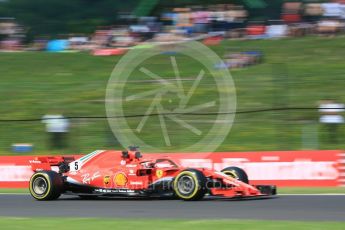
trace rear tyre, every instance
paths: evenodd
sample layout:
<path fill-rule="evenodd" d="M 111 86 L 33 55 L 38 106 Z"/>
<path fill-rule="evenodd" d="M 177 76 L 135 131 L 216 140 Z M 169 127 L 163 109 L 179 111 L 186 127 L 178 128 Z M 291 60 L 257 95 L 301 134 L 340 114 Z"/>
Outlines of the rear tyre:
<path fill-rule="evenodd" d="M 54 200 L 58 198 L 61 194 L 63 190 L 63 181 L 60 175 L 54 171 L 40 171 L 35 173 L 34 173 L 30 179 L 29 186 L 30 194 L 37 200 Z"/>
<path fill-rule="evenodd" d="M 238 167 L 232 166 L 233 167 L 228 167 L 222 170 L 221 172 L 229 176 L 245 183 L 249 184 L 249 181 L 248 176 L 244 170 Z"/>
<path fill-rule="evenodd" d="M 207 192 L 206 185 L 206 178 L 201 171 L 200 171 L 193 169 L 188 169 L 179 173 L 175 178 L 173 184 L 173 188 L 175 193 L 177 197 L 186 201 L 191 201 L 200 200 L 204 197 L 206 192 Z"/>

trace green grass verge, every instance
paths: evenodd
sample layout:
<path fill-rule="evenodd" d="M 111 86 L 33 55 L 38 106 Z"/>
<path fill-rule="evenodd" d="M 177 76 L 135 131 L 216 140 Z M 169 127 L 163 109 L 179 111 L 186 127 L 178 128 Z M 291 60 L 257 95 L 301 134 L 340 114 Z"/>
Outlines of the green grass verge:
<path fill-rule="evenodd" d="M 243 220 L 160 220 L 144 220 L 92 218 L 43 218 L 0 218 L 0 223 L 1 229 L 23 229 L 27 230 L 32 229 L 54 229 L 58 226 L 63 226 L 63 230 L 92 229 L 97 229 L 101 227 L 103 229 L 141 229 L 139 230 L 163 229 L 167 230 L 172 229 L 185 229 L 192 230 L 215 229 L 219 230 L 228 229 L 240 229 L 244 230 L 249 229 L 257 229 L 274 230 L 278 229 L 313 230 L 333 229 L 336 230 L 344 229 L 345 223 L 343 222 L 314 222 L 282 221 L 265 221 Z"/>
<path fill-rule="evenodd" d="M 309 37 L 290 39 L 243 41 L 225 41 L 220 45 L 211 48 L 222 58 L 229 48 L 237 52 L 242 51 L 259 50 L 264 53 L 264 63 L 244 69 L 231 71 L 236 87 L 238 111 L 285 106 L 296 107 L 316 107 L 319 100 L 327 98 L 333 98 L 341 102 L 345 101 L 343 78 L 345 74 L 344 65 L 345 42 L 343 36 L 334 38 Z M 0 107 L 1 119 L 16 119 L 39 118 L 53 110 L 62 110 L 67 116 L 105 116 L 104 102 L 106 85 L 113 68 L 121 57 L 95 57 L 87 53 L 64 53 L 24 52 L 22 53 L 0 53 L 1 80 L 0 89 L 0 98 L 4 98 Z M 243 114 L 237 114 L 231 131 L 216 151 L 253 151 L 276 150 L 321 149 L 345 149 L 345 127 L 339 127 L 339 137 L 338 144 L 330 143 L 327 137 L 327 129 L 318 123 L 319 114 L 317 110 L 296 110 L 288 112 L 270 112 Z M 111 148 L 122 148 L 113 138 L 105 119 L 72 120 L 72 126 L 69 136 L 69 148 L 58 151 L 49 151 L 44 125 L 40 122 L 22 122 L 0 123 L 0 154 L 8 154 L 12 143 L 34 143 L 34 154 L 85 153 L 98 149 Z M 205 136 L 215 118 L 214 115 L 204 116 L 193 115 L 180 117 L 201 131 L 201 135 L 195 135 L 187 129 L 168 119 L 166 123 L 172 146 L 166 146 L 164 140 L 158 117 L 151 117 L 137 136 L 147 143 L 168 153 L 195 144 Z M 206 72 L 189 103 L 190 107 L 206 103 L 217 99 L 218 94 L 209 73 Z M 191 88 L 193 82 L 200 70 L 200 64 L 181 55 L 177 55 L 176 60 L 179 67 L 185 91 Z M 174 74 L 168 54 L 145 60 L 143 66 L 165 78 L 173 78 Z M 129 78 L 124 97 L 158 88 L 158 84 L 138 82 L 149 78 L 136 69 Z M 149 97 L 127 102 L 124 107 L 125 114 L 144 114 L 153 99 Z M 162 99 L 163 107 L 171 111 L 178 105 L 179 99 L 175 93 L 167 93 Z M 141 121 L 142 117 L 133 117 L 127 120 L 130 129 L 118 130 L 122 133 L 133 131 Z M 211 108 L 200 112 L 213 112 L 218 108 Z M 220 87 L 222 91 L 233 90 Z"/>
<path fill-rule="evenodd" d="M 333 193 L 338 194 L 345 194 L 345 187 L 289 187 L 285 188 L 278 188 L 278 194 L 329 194 Z M 28 189 L 18 189 L 4 188 L 0 188 L 0 193 L 28 193 Z"/>
<path fill-rule="evenodd" d="M 8 194 L 13 193 L 29 193 L 29 190 L 26 188 L 0 188 L 0 193 L 10 193 Z"/>
<path fill-rule="evenodd" d="M 278 194 L 326 194 L 330 193 L 341 194 L 345 194 L 345 187 L 288 187 L 284 188 L 278 188 Z"/>

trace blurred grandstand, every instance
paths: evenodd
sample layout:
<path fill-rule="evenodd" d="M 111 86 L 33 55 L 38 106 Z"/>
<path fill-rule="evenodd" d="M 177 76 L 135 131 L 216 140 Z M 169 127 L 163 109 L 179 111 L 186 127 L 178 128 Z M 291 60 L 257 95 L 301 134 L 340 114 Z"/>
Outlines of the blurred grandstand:
<path fill-rule="evenodd" d="M 77 15 L 70 13 L 69 17 L 55 16 L 58 18 L 52 18 L 49 13 L 56 14 L 69 8 L 68 4 L 58 4 L 54 1 L 48 4 L 38 3 L 30 3 L 35 11 L 20 1 L 13 0 L 0 2 L 0 13 L 1 43 L 1 50 L 44 50 L 48 47 L 45 44 L 52 40 L 59 39 L 66 40 L 67 45 L 60 48 L 62 50 L 92 50 L 102 48 L 132 47 L 153 38 L 158 41 L 165 40 L 180 40 L 186 38 L 200 39 L 200 35 L 217 36 L 227 39 L 261 39 L 304 36 L 312 34 L 330 36 L 341 34 L 344 30 L 345 8 L 344 1 L 282 1 L 277 1 L 273 3 L 263 0 L 221 1 L 215 1 L 211 4 L 203 1 L 179 1 L 167 2 L 155 0 L 145 1 L 129 1 L 123 5 L 113 2 L 102 3 L 92 5 L 89 1 L 83 1 L 79 3 L 69 3 L 73 7 L 82 9 L 94 7 L 94 11 L 106 9 L 110 12 L 101 16 L 95 13 L 95 22 L 88 23 L 81 19 L 87 16 L 88 10 L 85 11 L 85 15 L 79 11 Z M 21 14 L 19 10 L 27 11 L 27 15 Z M 83 33 L 82 30 L 88 30 L 88 33 Z M 49 11 L 45 12 L 47 7 L 49 7 Z M 62 17 L 60 21 L 56 19 Z"/>

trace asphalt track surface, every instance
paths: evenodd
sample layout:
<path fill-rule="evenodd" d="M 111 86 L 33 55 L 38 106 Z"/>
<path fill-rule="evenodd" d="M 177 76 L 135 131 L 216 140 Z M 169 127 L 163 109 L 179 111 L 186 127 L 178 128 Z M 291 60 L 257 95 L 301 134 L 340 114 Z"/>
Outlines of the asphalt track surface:
<path fill-rule="evenodd" d="M 227 199 L 229 200 L 208 198 L 202 201 L 192 202 L 187 202 L 179 200 L 158 200 L 118 198 L 109 198 L 93 200 L 82 200 L 77 197 L 69 196 L 64 196 L 55 201 L 36 201 L 29 195 L 0 194 L 0 216 L 25 217 L 37 216 L 54 217 L 104 217 L 127 218 L 173 218 L 196 219 L 251 219 L 274 220 L 292 220 L 345 221 L 345 195 L 286 195 L 268 199 L 235 200 Z"/>

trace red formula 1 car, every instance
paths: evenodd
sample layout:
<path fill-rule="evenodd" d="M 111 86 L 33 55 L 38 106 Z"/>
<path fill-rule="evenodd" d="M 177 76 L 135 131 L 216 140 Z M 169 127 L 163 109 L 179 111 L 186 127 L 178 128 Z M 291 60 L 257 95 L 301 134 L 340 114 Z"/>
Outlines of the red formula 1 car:
<path fill-rule="evenodd" d="M 229 197 L 246 197 L 267 196 L 276 194 L 276 187 L 271 185 L 249 185 L 247 174 L 242 169 L 235 167 L 227 167 L 220 172 L 203 168 L 187 168 L 181 167 L 169 158 L 161 158 L 157 155 L 156 159 L 144 159 L 139 151 L 135 148 L 130 148 L 130 151 L 95 151 L 78 159 L 61 157 L 38 157 L 37 160 L 31 161 L 31 166 L 35 173 L 31 176 L 29 188 L 31 195 L 38 200 L 51 200 L 56 199 L 62 194 L 78 195 L 82 198 L 93 198 L 99 196 L 165 197 L 173 197 L 188 201 L 193 200 L 200 200 L 207 194 L 214 196 Z"/>

